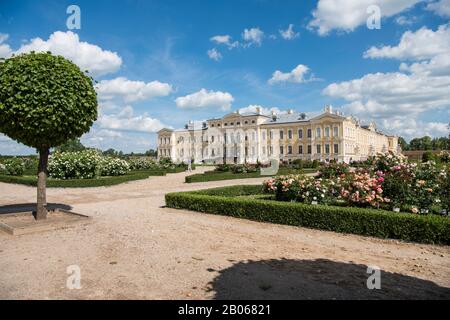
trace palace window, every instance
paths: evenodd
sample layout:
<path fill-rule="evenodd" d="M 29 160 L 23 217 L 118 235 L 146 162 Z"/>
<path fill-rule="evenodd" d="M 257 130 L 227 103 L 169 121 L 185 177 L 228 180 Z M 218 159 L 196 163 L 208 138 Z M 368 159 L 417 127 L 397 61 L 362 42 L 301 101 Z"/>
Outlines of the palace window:
<path fill-rule="evenodd" d="M 321 145 L 316 145 L 316 153 L 320 154 L 321 152 Z"/>
<path fill-rule="evenodd" d="M 280 154 L 283 154 L 284 153 L 284 149 L 283 146 L 280 146 Z"/>
<path fill-rule="evenodd" d="M 307 148 L 308 154 L 311 154 L 312 152 L 312 146 L 310 145 L 309 144 Z"/>
<path fill-rule="evenodd" d="M 262 131 L 262 139 L 265 140 L 266 140 L 266 131 Z"/>
<path fill-rule="evenodd" d="M 280 139 L 283 139 L 284 137 L 284 131 L 282 130 L 280 130 Z"/>
<path fill-rule="evenodd" d="M 312 130 L 311 129 L 307 129 L 307 138 L 311 138 L 312 136 Z"/>
<path fill-rule="evenodd" d="M 293 136 L 292 130 L 288 130 L 288 139 L 292 139 L 292 134 Z"/>
<path fill-rule="evenodd" d="M 288 154 L 292 154 L 292 146 L 288 146 Z"/>
<path fill-rule="evenodd" d="M 266 152 L 266 148 L 264 145 L 262 148 L 262 154 L 264 154 L 265 156 Z"/>
<path fill-rule="evenodd" d="M 339 145 L 338 144 L 334 144 L 334 153 L 337 154 L 339 153 Z"/>
<path fill-rule="evenodd" d="M 244 124 L 247 125 L 248 123 L 248 121 L 245 121 Z"/>
<path fill-rule="evenodd" d="M 303 145 L 299 145 L 298 148 L 298 152 L 299 154 L 303 154 Z"/>
<path fill-rule="evenodd" d="M 252 120 L 252 124 L 255 124 L 255 120 Z"/>
<path fill-rule="evenodd" d="M 334 137 L 338 137 L 339 133 L 338 135 L 338 127 L 334 127 L 333 130 L 333 135 Z"/>
<path fill-rule="evenodd" d="M 325 146 L 325 154 L 330 154 L 330 146 L 331 145 L 327 144 Z"/>
<path fill-rule="evenodd" d="M 327 127 L 325 129 L 325 137 L 330 137 L 330 129 L 331 128 Z"/>
<path fill-rule="evenodd" d="M 273 130 L 271 130 L 270 129 L 269 134 L 270 139 L 273 139 Z"/>
<path fill-rule="evenodd" d="M 300 129 L 298 131 L 298 138 L 301 139 L 303 138 L 303 131 L 304 130 Z"/>
<path fill-rule="evenodd" d="M 320 128 L 316 128 L 316 137 L 319 138 L 321 137 L 321 129 Z"/>

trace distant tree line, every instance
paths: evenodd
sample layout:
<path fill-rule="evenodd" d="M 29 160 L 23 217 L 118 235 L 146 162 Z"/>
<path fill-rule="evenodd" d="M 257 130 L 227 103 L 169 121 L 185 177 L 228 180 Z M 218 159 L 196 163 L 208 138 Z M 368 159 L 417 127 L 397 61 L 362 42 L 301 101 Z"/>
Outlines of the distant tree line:
<path fill-rule="evenodd" d="M 124 153 L 123 151 L 112 149 L 114 148 L 110 148 L 104 151 L 98 150 L 104 155 L 113 157 L 124 158 L 136 156 L 140 156 L 155 157 L 157 156 L 157 151 L 153 149 L 148 150 L 143 153 L 133 153 L 135 152 L 128 153 Z M 80 139 L 76 139 L 70 140 L 54 149 L 57 152 L 72 152 L 81 151 L 87 149 L 92 149 L 87 147 L 86 147 L 81 143 Z"/>
<path fill-rule="evenodd" d="M 421 151 L 430 150 L 450 150 L 450 136 L 446 137 L 432 138 L 428 136 L 426 136 L 419 138 L 413 138 L 408 144 L 403 137 L 399 137 L 399 144 L 404 151 L 408 151 L 423 150 Z"/>

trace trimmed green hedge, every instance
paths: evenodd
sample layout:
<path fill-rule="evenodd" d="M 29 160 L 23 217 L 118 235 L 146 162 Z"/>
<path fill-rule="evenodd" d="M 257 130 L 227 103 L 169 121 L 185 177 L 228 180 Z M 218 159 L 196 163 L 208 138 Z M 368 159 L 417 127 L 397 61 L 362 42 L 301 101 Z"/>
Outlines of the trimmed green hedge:
<path fill-rule="evenodd" d="M 201 174 L 196 174 L 185 177 L 185 182 L 188 183 L 202 182 L 217 181 L 237 179 L 258 178 L 267 178 L 270 176 L 264 176 L 259 173 L 260 172 L 242 173 L 223 172 L 215 171 L 208 171 Z M 278 175 L 298 174 L 303 173 L 314 173 L 318 170 L 314 169 L 306 169 L 300 170 L 288 168 L 280 168 L 277 174 Z"/>
<path fill-rule="evenodd" d="M 66 180 L 50 179 L 52 178 L 47 179 L 47 187 L 52 188 L 73 188 L 96 187 L 115 185 L 130 181 L 145 179 L 151 176 L 164 176 L 167 172 L 159 170 L 144 170 L 140 171 L 133 171 L 125 175 L 121 176 L 102 177 L 95 179 L 70 179 Z M 0 182 L 20 184 L 32 186 L 37 186 L 37 177 L 33 176 L 10 176 L 0 175 Z"/>
<path fill-rule="evenodd" d="M 201 212 L 231 216 L 265 222 L 306 227 L 310 228 L 385 238 L 389 238 L 424 243 L 433 243 L 450 245 L 450 218 L 433 215 L 417 215 L 380 210 L 350 207 L 340 207 L 273 201 L 275 200 L 253 199 L 238 196 L 261 194 L 261 186 L 234 186 L 232 187 L 218 188 L 199 191 L 172 193 L 166 194 L 166 205 L 172 208 L 187 209 Z"/>

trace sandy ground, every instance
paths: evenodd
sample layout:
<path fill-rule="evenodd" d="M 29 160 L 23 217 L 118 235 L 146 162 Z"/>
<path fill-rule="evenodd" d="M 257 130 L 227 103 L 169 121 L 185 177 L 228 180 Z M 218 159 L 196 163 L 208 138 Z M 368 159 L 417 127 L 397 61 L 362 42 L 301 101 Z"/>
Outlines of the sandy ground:
<path fill-rule="evenodd" d="M 168 192 L 241 184 L 259 184 L 263 179 L 236 180 L 193 184 L 183 183 L 186 172 L 103 188 L 75 189 L 48 189 L 48 202 L 70 205 L 73 211 L 93 216 L 92 224 L 67 229 L 14 237 L 0 232 L 0 299 L 215 299 L 241 298 L 254 299 L 294 299 L 325 298 L 329 299 L 412 298 L 450 299 L 450 247 L 407 243 L 286 226 L 260 223 L 232 218 L 164 208 L 164 194 Z M 0 183 L 0 210 L 6 205 L 32 203 L 35 198 L 35 188 Z M 381 290 L 367 290 L 367 266 L 378 266 L 381 270 Z M 78 265 L 81 271 L 81 289 L 66 288 L 67 266 Z"/>

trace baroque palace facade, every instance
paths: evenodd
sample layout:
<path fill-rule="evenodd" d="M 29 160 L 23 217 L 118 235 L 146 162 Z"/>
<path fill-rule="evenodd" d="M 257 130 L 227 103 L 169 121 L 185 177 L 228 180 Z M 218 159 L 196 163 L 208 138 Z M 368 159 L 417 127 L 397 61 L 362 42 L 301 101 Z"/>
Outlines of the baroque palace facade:
<path fill-rule="evenodd" d="M 399 152 L 398 137 L 386 135 L 378 131 L 374 123 L 367 125 L 361 125 L 355 118 L 333 111 L 331 106 L 327 106 L 322 113 L 309 117 L 304 113 L 295 112 L 291 110 L 285 113 L 266 115 L 262 114 L 258 107 L 255 112 L 243 113 L 236 112 L 228 114 L 223 117 L 200 122 L 190 121 L 182 130 L 163 129 L 158 132 L 158 158 L 169 157 L 175 162 L 181 162 L 192 161 L 196 163 L 254 163 L 259 162 L 266 163 L 274 159 L 285 162 L 291 162 L 296 159 L 325 161 L 334 160 L 347 163 L 354 160 L 363 160 L 372 155 L 390 151 Z"/>

